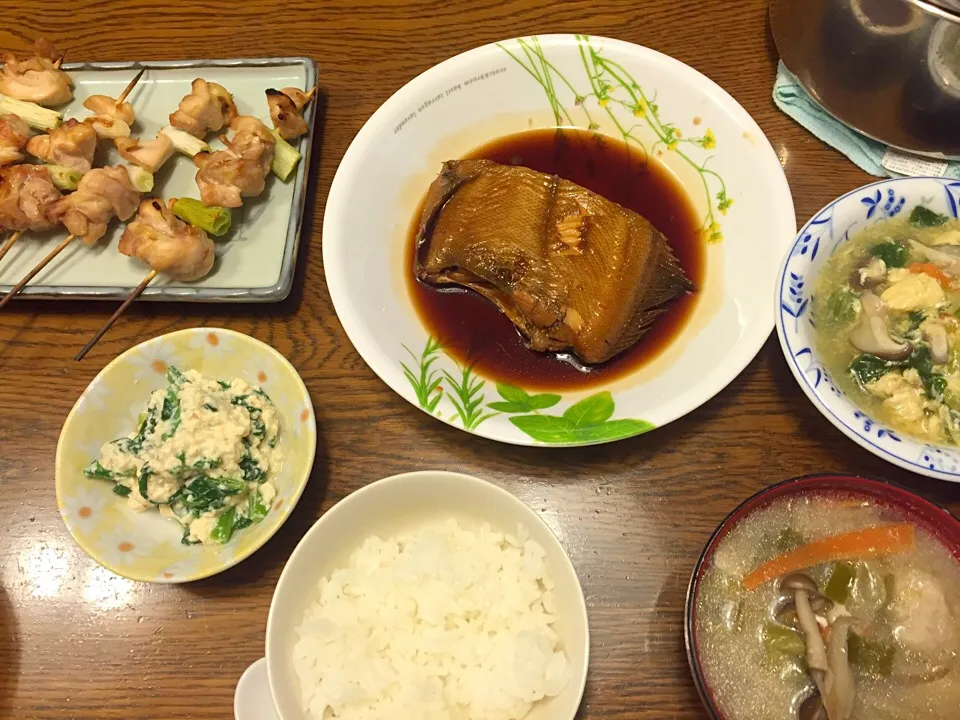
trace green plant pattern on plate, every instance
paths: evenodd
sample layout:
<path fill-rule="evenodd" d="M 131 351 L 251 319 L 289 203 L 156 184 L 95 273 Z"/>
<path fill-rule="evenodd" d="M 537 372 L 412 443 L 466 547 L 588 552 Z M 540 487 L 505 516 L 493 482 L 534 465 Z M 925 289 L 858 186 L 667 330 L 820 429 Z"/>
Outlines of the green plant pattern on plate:
<path fill-rule="evenodd" d="M 550 393 L 531 394 L 521 388 L 504 383 L 495 383 L 499 400 L 486 402 L 485 390 L 487 382 L 475 373 L 471 365 L 461 365 L 446 353 L 438 340 L 428 336 L 424 351 L 418 356 L 404 345 L 403 347 L 416 363 L 414 369 L 401 361 L 403 372 L 414 391 L 420 408 L 452 423 L 458 420 L 465 429 L 472 431 L 489 418 L 502 414 L 510 415 L 509 421 L 522 432 L 539 443 L 564 445 L 612 441 L 644 433 L 655 428 L 652 423 L 637 419 L 612 419 L 615 409 L 614 399 L 608 391 L 601 391 L 576 402 L 559 415 L 540 413 L 559 404 L 563 399 L 560 394 Z M 438 368 L 434 363 L 444 357 L 455 366 L 456 372 Z M 445 397 L 455 412 L 444 418 L 441 402 Z M 493 412 L 484 412 L 485 407 Z"/>
<path fill-rule="evenodd" d="M 646 158 L 661 147 L 673 152 L 698 173 L 705 195 L 707 211 L 700 228 L 700 236 L 708 242 L 719 242 L 723 237 L 717 214 L 725 215 L 732 204 L 723 177 L 706 166 L 712 156 L 707 156 L 700 163 L 694 160 L 683 147 L 711 150 L 716 147 L 716 136 L 708 127 L 702 136 L 685 137 L 678 125 L 662 121 L 656 94 L 647 92 L 623 66 L 603 54 L 602 48 L 595 47 L 587 36 L 577 35 L 579 52 L 590 90 L 582 93 L 547 57 L 537 37 L 521 38 L 516 41 L 518 47 L 513 50 L 501 44 L 500 48 L 529 73 L 544 90 L 557 124 L 579 127 L 585 124 L 588 130 L 598 130 L 599 126 L 589 108 L 595 103 L 595 111 L 606 114 L 626 144 L 638 147 Z M 649 149 L 635 132 L 642 127 L 650 129 L 657 139 Z M 559 92 L 565 87 L 571 93 L 574 108 L 573 112 L 561 101 Z M 582 115 L 584 120 L 578 121 L 576 115 Z M 621 117 L 613 111 L 619 108 Z M 622 119 L 625 113 L 629 120 Z"/>

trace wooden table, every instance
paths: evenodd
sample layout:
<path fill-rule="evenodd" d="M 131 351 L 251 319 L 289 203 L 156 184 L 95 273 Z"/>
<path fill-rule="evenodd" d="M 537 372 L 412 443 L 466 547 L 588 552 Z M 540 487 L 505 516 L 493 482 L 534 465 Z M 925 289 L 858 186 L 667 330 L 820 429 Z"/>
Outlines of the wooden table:
<path fill-rule="evenodd" d="M 591 666 L 582 718 L 704 718 L 683 651 L 682 610 L 689 573 L 709 533 L 736 503 L 774 481 L 816 471 L 854 472 L 898 481 L 960 511 L 956 488 L 899 470 L 862 450 L 835 430 L 802 395 L 783 359 L 774 335 L 740 377 L 704 407 L 654 433 L 614 444 L 572 451 L 510 447 L 467 435 L 433 420 L 389 391 L 356 354 L 336 320 L 324 282 L 320 232 L 324 204 L 337 164 L 365 119 L 400 86 L 437 62 L 473 46 L 521 34 L 576 32 L 612 36 L 655 48 L 697 68 L 726 88 L 757 120 L 783 161 L 801 223 L 830 199 L 871 179 L 777 111 L 770 100 L 776 60 L 762 0 L 712 4 L 691 0 L 614 1 L 482 0 L 466 3 L 287 0 L 280 16 L 254 0 L 120 1 L 6 3 L 0 10 L 0 47 L 21 51 L 41 32 L 79 61 L 309 54 L 318 60 L 327 103 L 311 178 L 310 204 L 293 295 L 279 306 L 143 305 L 135 306 L 81 364 L 71 357 L 116 306 L 112 304 L 16 302 L 0 316 L 0 572 L 0 718 L 231 718 L 234 683 L 246 666 L 262 655 L 267 609 L 281 568 L 300 537 L 326 508 L 372 480 L 402 471 L 433 468 L 474 473 L 507 487 L 560 528 L 586 592 L 593 634 Z M 273 345 L 297 366 L 313 396 L 321 436 L 312 479 L 296 511 L 275 538 L 249 560 L 218 576 L 181 587 L 131 583 L 100 568 L 75 545 L 57 514 L 53 482 L 54 452 L 61 424 L 82 389 L 111 358 L 144 339 L 180 328 L 204 324 L 234 328 Z"/>

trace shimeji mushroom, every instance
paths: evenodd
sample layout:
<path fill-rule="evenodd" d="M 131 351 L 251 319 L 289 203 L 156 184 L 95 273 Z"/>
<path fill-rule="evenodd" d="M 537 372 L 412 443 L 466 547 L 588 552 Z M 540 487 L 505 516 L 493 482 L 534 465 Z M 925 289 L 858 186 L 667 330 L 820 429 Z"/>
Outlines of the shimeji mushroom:
<path fill-rule="evenodd" d="M 886 322 L 887 309 L 886 305 L 879 297 L 869 292 L 864 292 L 860 298 L 862 310 L 858 324 L 850 334 L 850 341 L 861 352 L 868 353 L 885 360 L 891 361 L 904 360 L 911 354 L 912 347 L 909 342 L 895 339 L 891 335 Z"/>

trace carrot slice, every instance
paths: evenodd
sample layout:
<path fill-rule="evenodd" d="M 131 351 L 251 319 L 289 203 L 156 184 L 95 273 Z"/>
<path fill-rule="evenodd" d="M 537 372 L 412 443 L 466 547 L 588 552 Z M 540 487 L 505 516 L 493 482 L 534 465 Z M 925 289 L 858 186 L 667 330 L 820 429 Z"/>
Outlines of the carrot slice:
<path fill-rule="evenodd" d="M 951 279 L 936 266 L 929 263 L 913 263 L 908 268 L 911 273 L 918 274 L 926 274 L 935 279 L 943 286 L 948 287 L 951 285 Z"/>
<path fill-rule="evenodd" d="M 915 541 L 915 527 L 909 523 L 900 523 L 856 531 L 828 537 L 808 544 L 787 552 L 761 565 L 743 578 L 743 586 L 750 591 L 755 590 L 766 582 L 787 574 L 827 562 L 856 559 L 906 551 L 913 548 Z"/>

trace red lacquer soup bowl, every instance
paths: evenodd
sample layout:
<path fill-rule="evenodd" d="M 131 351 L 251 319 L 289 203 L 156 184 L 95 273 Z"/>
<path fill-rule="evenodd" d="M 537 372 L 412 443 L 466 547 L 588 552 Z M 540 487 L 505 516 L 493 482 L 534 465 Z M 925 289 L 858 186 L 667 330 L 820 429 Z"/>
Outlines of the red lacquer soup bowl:
<path fill-rule="evenodd" d="M 847 499 L 866 499 L 891 510 L 934 536 L 960 561 L 960 521 L 941 507 L 898 485 L 889 482 L 848 475 L 813 475 L 790 479 L 769 487 L 750 497 L 735 508 L 721 523 L 708 540 L 693 571 L 686 598 L 684 629 L 686 651 L 694 682 L 709 715 L 716 720 L 732 720 L 721 712 L 703 670 L 698 642 L 696 610 L 701 581 L 712 563 L 715 550 L 730 531 L 752 513 L 782 499 L 806 495 L 835 495 Z"/>

